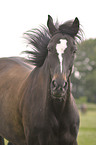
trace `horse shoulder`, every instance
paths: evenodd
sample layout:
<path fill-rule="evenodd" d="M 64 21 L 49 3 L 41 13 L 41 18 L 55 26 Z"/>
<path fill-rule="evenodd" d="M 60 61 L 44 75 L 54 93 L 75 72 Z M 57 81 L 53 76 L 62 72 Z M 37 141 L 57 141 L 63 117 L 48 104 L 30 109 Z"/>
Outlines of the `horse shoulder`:
<path fill-rule="evenodd" d="M 6 58 L 1 58 L 0 61 L 0 123 L 3 125 L 0 125 L 0 134 L 6 138 L 7 139 L 15 143 L 18 142 L 19 145 L 18 139 L 22 140 L 23 144 L 25 144 L 25 142 L 23 128 L 21 117 L 19 110 L 19 106 L 21 97 L 20 93 L 23 85 L 29 75 L 31 71 L 28 67 L 23 64 L 23 61 L 14 59 Z M 10 135 L 11 133 L 11 137 Z M 15 135 L 15 139 L 14 137 Z"/>

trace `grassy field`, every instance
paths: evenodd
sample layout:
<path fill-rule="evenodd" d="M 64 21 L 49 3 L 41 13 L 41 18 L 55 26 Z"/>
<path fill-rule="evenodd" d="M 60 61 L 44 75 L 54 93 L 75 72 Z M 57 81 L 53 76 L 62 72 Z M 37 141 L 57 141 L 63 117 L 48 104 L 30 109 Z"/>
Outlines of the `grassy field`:
<path fill-rule="evenodd" d="M 76 103 L 79 109 L 80 109 L 80 105 L 84 103 L 85 104 L 86 104 L 87 108 L 87 112 L 85 113 L 81 113 L 80 111 L 80 127 L 78 137 L 78 145 L 96 145 L 96 104 L 86 103 L 86 99 L 84 96 L 83 98 L 82 98 L 78 100 L 76 100 Z"/>
<path fill-rule="evenodd" d="M 85 114 L 80 113 L 80 120 L 81 124 L 80 122 L 80 128 L 78 138 L 78 144 L 81 145 L 96 145 L 96 111 L 89 111 Z"/>

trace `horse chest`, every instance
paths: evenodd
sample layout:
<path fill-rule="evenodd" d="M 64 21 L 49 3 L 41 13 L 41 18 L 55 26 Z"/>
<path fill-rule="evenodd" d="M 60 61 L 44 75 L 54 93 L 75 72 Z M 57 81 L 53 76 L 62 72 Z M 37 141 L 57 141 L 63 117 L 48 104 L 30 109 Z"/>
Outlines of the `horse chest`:
<path fill-rule="evenodd" d="M 77 126 L 75 124 L 71 125 L 70 124 L 66 127 L 67 126 L 62 127 L 62 128 L 59 133 L 59 143 L 60 145 L 64 145 L 67 144 L 65 145 L 69 144 L 67 145 L 72 144 L 73 145 L 73 141 L 75 143 L 76 142 L 77 130 Z"/>
<path fill-rule="evenodd" d="M 65 117 L 60 120 L 60 121 L 55 118 L 54 116 L 54 119 L 51 121 L 55 123 L 51 124 L 51 130 L 49 134 L 50 137 L 51 135 L 51 142 L 53 142 L 53 144 L 59 145 L 63 145 L 67 144 L 65 145 L 69 144 L 67 145 L 71 144 L 74 145 L 72 144 L 76 144 L 76 140 L 78 132 L 79 127 L 79 123 L 78 123 L 77 119 L 71 119 L 66 117 L 68 116 L 65 116 Z"/>
<path fill-rule="evenodd" d="M 76 142 L 76 137 L 75 139 L 74 133 L 73 135 L 71 131 L 72 127 L 70 126 L 67 127 L 67 128 L 63 126 L 61 130 L 61 128 L 54 128 L 49 130 L 48 132 L 46 131 L 40 134 L 39 138 L 39 142 L 43 142 L 40 144 L 44 145 L 42 144 L 50 145 L 54 145 L 52 144 L 57 145 L 65 145 L 66 144 L 67 145 L 72 144 Z"/>
<path fill-rule="evenodd" d="M 78 128 L 76 124 L 74 123 L 73 125 L 69 124 L 70 125 L 66 124 L 68 125 L 64 124 L 63 123 L 63 127 L 62 124 L 58 129 L 54 128 L 56 129 L 53 129 L 53 136 L 54 140 L 51 142 L 54 142 L 54 144 L 59 145 L 63 145 L 67 144 L 65 145 L 69 144 L 67 145 L 71 144 L 74 145 L 72 144 L 76 142 L 77 131 L 77 127 Z"/>

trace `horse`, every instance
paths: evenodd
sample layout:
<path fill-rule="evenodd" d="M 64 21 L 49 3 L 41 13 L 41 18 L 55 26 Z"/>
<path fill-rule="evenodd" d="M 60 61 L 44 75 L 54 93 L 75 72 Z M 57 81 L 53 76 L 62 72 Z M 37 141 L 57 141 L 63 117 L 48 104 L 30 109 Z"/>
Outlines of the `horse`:
<path fill-rule="evenodd" d="M 13 144 L 16 145 L 77 145 L 77 139 L 79 128 L 79 124 L 80 122 L 78 110 L 71 92 L 71 86 L 70 88 L 72 69 L 73 65 L 76 51 L 77 51 L 76 43 L 78 38 L 80 39 L 80 23 L 77 17 L 73 20 L 68 21 L 60 25 L 54 24 L 53 18 L 48 14 L 47 27 L 43 26 L 39 29 L 34 29 L 26 32 L 24 35 L 27 40 L 29 45 L 32 46 L 32 51 L 25 51 L 29 56 L 27 61 L 21 58 L 10 57 L 8 58 L 0 58 L 0 137 L 5 138 Z"/>

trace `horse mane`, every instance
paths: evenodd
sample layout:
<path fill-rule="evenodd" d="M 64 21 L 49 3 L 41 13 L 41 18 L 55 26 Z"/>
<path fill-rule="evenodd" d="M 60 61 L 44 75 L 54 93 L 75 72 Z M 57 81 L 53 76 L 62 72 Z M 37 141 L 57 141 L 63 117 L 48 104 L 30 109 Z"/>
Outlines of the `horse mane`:
<path fill-rule="evenodd" d="M 34 29 L 30 30 L 25 33 L 24 32 L 24 37 L 28 42 L 29 45 L 31 45 L 32 49 L 31 51 L 27 50 L 28 51 L 24 51 L 24 53 L 28 54 L 28 61 L 30 61 L 33 65 L 37 67 L 41 67 L 43 64 L 47 56 L 48 52 L 47 46 L 49 42 L 52 37 L 52 36 L 49 31 L 47 27 L 43 25 L 44 26 L 40 26 L 40 28 L 36 29 Z M 58 26 L 58 30 L 57 33 L 62 33 L 63 35 L 66 34 L 70 35 L 72 37 L 71 33 L 72 33 L 69 28 L 72 24 L 73 21 L 68 21 L 63 24 L 59 26 L 59 24 L 55 23 L 57 24 L 55 24 L 57 28 Z M 74 39 L 78 39 L 81 40 L 81 37 L 82 31 L 79 27 L 78 33 L 74 38 Z M 63 25 L 63 30 L 62 28 Z"/>
<path fill-rule="evenodd" d="M 28 54 L 29 54 L 29 61 L 31 61 L 33 65 L 38 66 L 36 67 L 41 67 L 43 64 L 48 53 L 47 46 L 51 38 L 51 37 L 48 30 L 45 26 L 41 26 L 40 29 L 34 29 L 30 30 L 25 33 L 24 32 L 25 38 L 27 41 L 28 39 L 28 44 L 31 45 L 32 49 L 32 51 L 23 51 Z"/>

